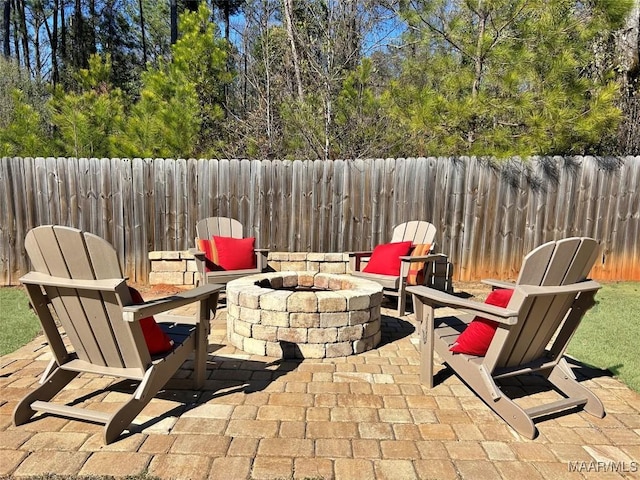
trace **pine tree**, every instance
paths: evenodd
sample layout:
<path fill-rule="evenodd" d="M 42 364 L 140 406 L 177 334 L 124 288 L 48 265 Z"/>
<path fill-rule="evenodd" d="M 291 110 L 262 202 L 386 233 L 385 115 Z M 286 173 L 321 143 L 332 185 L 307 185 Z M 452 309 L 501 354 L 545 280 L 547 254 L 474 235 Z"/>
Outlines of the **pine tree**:
<path fill-rule="evenodd" d="M 618 86 L 608 70 L 593 68 L 598 59 L 596 48 L 621 22 L 629 5 L 628 1 L 581 4 L 568 0 L 550 0 L 542 3 L 529 0 L 476 0 L 465 2 L 440 0 L 427 2 L 411 2 L 419 7 L 403 11 L 413 33 L 407 40 L 417 47 L 406 58 L 401 79 L 393 84 L 387 96 L 388 104 L 398 132 L 409 132 L 413 153 L 423 155 L 532 155 L 593 153 L 615 133 L 621 115 L 615 104 Z"/>
<path fill-rule="evenodd" d="M 75 157 L 113 157 L 118 156 L 114 146 L 122 130 L 123 98 L 121 90 L 112 86 L 109 81 L 111 74 L 111 61 L 108 55 L 104 59 L 98 55 L 93 55 L 88 58 L 89 68 L 80 70 L 74 77 L 79 87 L 79 92 L 65 92 L 61 87 L 57 87 L 50 102 L 52 122 L 57 133 L 57 142 L 63 155 Z"/>

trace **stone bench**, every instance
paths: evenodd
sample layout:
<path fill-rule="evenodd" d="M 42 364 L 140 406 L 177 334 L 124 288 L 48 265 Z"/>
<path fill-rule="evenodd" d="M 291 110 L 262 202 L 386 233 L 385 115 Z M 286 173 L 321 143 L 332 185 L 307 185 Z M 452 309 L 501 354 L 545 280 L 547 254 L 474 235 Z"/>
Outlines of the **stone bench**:
<path fill-rule="evenodd" d="M 194 258 L 188 251 L 152 251 L 148 256 L 150 263 L 149 284 L 154 285 L 162 284 L 175 285 L 194 285 L 198 279 L 198 274 Z M 347 253 L 323 253 L 305 252 L 301 253 L 269 252 L 267 262 L 269 267 L 275 271 L 312 271 L 322 273 L 344 274 L 348 273 L 349 259 Z"/>

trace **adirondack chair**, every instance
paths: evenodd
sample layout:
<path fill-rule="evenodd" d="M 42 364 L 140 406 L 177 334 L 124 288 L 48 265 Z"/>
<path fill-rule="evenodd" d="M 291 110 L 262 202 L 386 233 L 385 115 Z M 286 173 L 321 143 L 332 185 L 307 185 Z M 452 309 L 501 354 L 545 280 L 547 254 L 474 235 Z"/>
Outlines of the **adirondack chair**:
<path fill-rule="evenodd" d="M 255 262 L 255 267 L 230 270 L 225 270 L 215 263 L 215 259 L 207 257 L 207 252 L 200 248 L 201 240 L 211 241 L 214 236 L 236 239 L 243 239 L 243 228 L 241 223 L 237 220 L 225 217 L 208 217 L 197 222 L 196 227 L 196 231 L 195 248 L 189 249 L 196 261 L 197 268 L 200 278 L 200 282 L 204 284 L 221 284 L 226 285 L 229 281 L 250 275 L 263 272 L 267 266 L 267 259 L 268 249 L 254 248 Z"/>
<path fill-rule="evenodd" d="M 13 416 L 15 426 L 26 423 L 39 411 L 104 424 L 103 438 L 106 444 L 115 441 L 160 389 L 164 387 L 185 361 L 193 355 L 194 371 L 190 378 L 176 381 L 175 388 L 201 388 L 205 379 L 209 321 L 215 313 L 220 286 L 212 285 L 204 286 L 169 297 L 134 305 L 130 290 L 122 274 L 115 249 L 100 237 L 72 228 L 60 226 L 40 226 L 30 231 L 25 238 L 25 247 L 34 269 L 21 278 L 29 296 L 31 304 L 41 323 L 53 356 L 40 381 L 41 385 L 22 399 L 15 408 Z M 50 401 L 81 372 L 140 382 L 130 398 L 115 412 L 103 412 Z M 197 317 L 167 317 L 163 323 L 157 315 L 158 324 L 173 342 L 165 353 L 151 355 L 139 320 L 198 301 Z"/>
<path fill-rule="evenodd" d="M 411 221 L 394 226 L 391 240 L 391 244 L 397 244 L 401 242 L 410 242 L 411 248 L 406 249 L 406 253 L 397 254 L 395 247 L 387 251 L 394 257 L 384 262 L 388 265 L 399 261 L 400 267 L 398 273 L 384 273 L 386 269 L 366 271 L 374 253 L 378 254 L 383 249 L 390 248 L 389 244 L 382 245 L 371 251 L 348 252 L 351 275 L 368 279 L 379 283 L 383 288 L 384 295 L 397 297 L 397 311 L 399 316 L 404 316 L 406 308 L 406 289 L 411 277 L 422 284 L 431 286 L 450 291 L 451 285 L 449 266 L 446 255 L 433 253 L 436 230 L 435 226 L 425 221 Z"/>
<path fill-rule="evenodd" d="M 563 355 L 570 340 L 585 313 L 594 303 L 594 296 L 601 285 L 586 278 L 596 259 L 599 248 L 595 239 L 577 237 L 545 243 L 525 256 L 518 280 L 512 287 L 513 291 L 506 307 L 495 306 L 464 299 L 422 286 L 414 286 L 407 289 L 414 297 L 416 317 L 420 324 L 421 380 L 433 388 L 433 356 L 435 350 L 443 360 L 482 400 L 519 433 L 533 440 L 537 433 L 533 419 L 581 407 L 587 412 L 600 418 L 604 417 L 604 406 L 594 394 L 578 382 Z M 536 374 L 547 379 L 553 389 L 560 394 L 557 401 L 525 408 L 508 397 L 507 389 L 501 390 L 496 381 L 525 374 Z M 469 326 L 474 315 L 497 322 L 497 327 L 485 354 L 481 356 L 454 352 L 460 339 L 459 334 Z M 434 309 L 442 305 L 469 313 L 434 319 Z"/>

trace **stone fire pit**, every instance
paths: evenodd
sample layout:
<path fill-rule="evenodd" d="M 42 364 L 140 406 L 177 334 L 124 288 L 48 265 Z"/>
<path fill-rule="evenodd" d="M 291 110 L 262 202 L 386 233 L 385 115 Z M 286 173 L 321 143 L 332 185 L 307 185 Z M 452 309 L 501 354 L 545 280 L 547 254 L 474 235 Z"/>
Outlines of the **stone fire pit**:
<path fill-rule="evenodd" d="M 382 287 L 375 282 L 346 275 L 309 272 L 277 272 L 249 276 L 229 282 L 226 287 L 227 303 L 227 334 L 232 345 L 248 353 L 281 358 L 321 358 L 345 356 L 365 352 L 377 346 L 381 340 L 380 321 L 380 306 L 382 299 Z"/>

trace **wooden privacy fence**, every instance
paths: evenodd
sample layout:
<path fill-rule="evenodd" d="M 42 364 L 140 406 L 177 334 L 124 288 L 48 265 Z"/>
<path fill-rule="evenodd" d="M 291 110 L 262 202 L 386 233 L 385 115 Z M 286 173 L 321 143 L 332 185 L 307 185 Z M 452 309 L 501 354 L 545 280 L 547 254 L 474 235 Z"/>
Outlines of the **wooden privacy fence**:
<path fill-rule="evenodd" d="M 591 236 L 602 242 L 602 255 L 591 274 L 597 279 L 640 280 L 640 159 L 635 157 L 617 158 L 572 157 L 535 158 L 525 161 L 514 159 L 497 164 L 489 160 L 463 157 L 317 161 L 150 159 L 2 158 L 0 165 L 0 258 L 1 280 L 4 285 L 18 284 L 18 278 L 29 269 L 23 244 L 27 230 L 41 224 L 62 224 L 84 229 L 109 240 L 117 250 L 127 277 L 138 282 L 146 282 L 148 275 L 148 251 L 183 250 L 193 246 L 196 220 L 209 216 L 231 216 L 243 222 L 247 236 L 256 236 L 258 246 L 284 252 L 341 252 L 366 249 L 389 240 L 394 224 L 419 218 L 437 225 L 436 250 L 447 254 L 454 265 L 455 280 L 475 280 L 486 277 L 516 278 L 523 256 L 534 247 L 549 240 L 578 235 Z"/>

